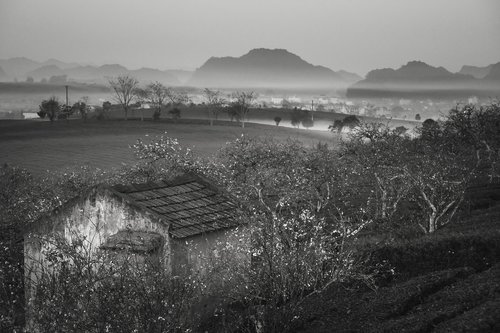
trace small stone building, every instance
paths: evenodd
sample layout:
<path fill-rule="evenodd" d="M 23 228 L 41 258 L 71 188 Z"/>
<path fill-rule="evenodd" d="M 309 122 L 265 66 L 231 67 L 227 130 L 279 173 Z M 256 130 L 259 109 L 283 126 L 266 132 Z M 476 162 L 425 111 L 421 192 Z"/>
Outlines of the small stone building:
<path fill-rule="evenodd" d="M 206 256 L 210 256 L 218 244 L 222 244 L 247 242 L 248 238 L 242 237 L 240 231 L 245 227 L 241 222 L 241 212 L 235 200 L 229 195 L 206 179 L 195 175 L 183 175 L 172 180 L 138 184 L 93 187 L 90 191 L 71 200 L 42 219 L 25 236 L 24 248 L 25 252 L 25 275 L 31 281 L 36 281 L 38 273 L 46 261 L 45 250 L 53 244 L 50 240 L 57 236 L 70 242 L 76 239 L 84 239 L 89 253 L 104 251 L 119 261 L 122 256 L 133 257 L 136 262 L 157 264 L 173 274 L 183 274 L 186 270 L 199 271 L 204 269 L 203 261 Z M 27 288 L 27 300 L 29 300 L 31 291 Z M 246 244 L 233 244 L 238 246 Z"/>

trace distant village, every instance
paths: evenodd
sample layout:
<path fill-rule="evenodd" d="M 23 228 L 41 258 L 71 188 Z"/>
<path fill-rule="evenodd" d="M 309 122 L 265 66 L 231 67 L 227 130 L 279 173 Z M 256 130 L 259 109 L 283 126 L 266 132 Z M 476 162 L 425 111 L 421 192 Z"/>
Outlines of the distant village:
<path fill-rule="evenodd" d="M 426 99 L 422 100 L 410 99 L 379 98 L 375 99 L 349 99 L 341 97 L 333 97 L 325 95 L 305 95 L 267 94 L 263 93 L 258 95 L 255 104 L 255 108 L 290 109 L 296 109 L 320 112 L 328 112 L 385 119 L 393 119 L 422 121 L 429 118 L 437 120 L 443 115 L 447 114 L 450 109 L 458 104 L 479 104 L 487 101 L 482 101 L 474 95 L 462 100 L 436 100 Z M 9 103 L 5 99 L 0 106 L 0 119 L 26 119 L 37 118 L 37 101 L 33 101 L 30 105 L 25 106 L 20 109 L 18 103 Z M 201 92 L 189 93 L 190 105 L 202 105 L 206 103 L 206 98 Z M 101 107 L 103 102 L 107 100 L 104 96 L 90 96 L 89 105 L 93 107 Z M 150 105 L 142 102 L 138 108 L 149 109 Z M 225 100 L 229 103 L 233 100 L 229 93 Z M 71 95 L 72 100 L 79 97 Z M 27 105 L 31 101 L 25 101 Z"/>

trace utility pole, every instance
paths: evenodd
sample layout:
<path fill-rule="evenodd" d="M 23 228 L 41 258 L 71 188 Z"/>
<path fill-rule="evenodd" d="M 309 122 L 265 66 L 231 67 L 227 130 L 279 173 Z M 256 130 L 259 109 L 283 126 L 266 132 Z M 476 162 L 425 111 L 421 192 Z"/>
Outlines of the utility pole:
<path fill-rule="evenodd" d="M 66 107 L 68 107 L 68 85 L 65 85 L 66 97 Z"/>
<path fill-rule="evenodd" d="M 314 112 L 314 100 L 312 100 L 311 103 L 311 118 L 314 123 L 314 114 L 313 116 Z"/>

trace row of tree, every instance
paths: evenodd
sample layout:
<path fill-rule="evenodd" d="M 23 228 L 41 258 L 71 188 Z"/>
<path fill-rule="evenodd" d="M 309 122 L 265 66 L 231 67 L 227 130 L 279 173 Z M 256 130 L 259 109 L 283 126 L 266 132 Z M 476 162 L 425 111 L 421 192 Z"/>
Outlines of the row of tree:
<path fill-rule="evenodd" d="M 126 120 L 131 104 L 135 102 L 152 104 L 156 109 L 153 115 L 153 119 L 158 120 L 161 115 L 162 108 L 169 103 L 174 107 L 187 103 L 190 100 L 188 94 L 184 92 L 179 92 L 170 87 L 165 86 L 159 82 L 155 82 L 147 85 L 141 88 L 137 79 L 129 76 L 120 76 L 115 79 L 110 80 L 109 83 L 113 90 L 116 101 L 123 107 Z M 243 128 L 248 114 L 248 113 L 255 100 L 256 95 L 253 91 L 249 92 L 238 91 L 231 95 L 231 101 L 226 100 L 221 92 L 217 90 L 211 90 L 207 88 L 204 92 L 210 120 L 210 125 L 213 125 L 213 121 L 218 119 L 218 115 L 225 106 L 228 106 L 227 111 L 232 120 L 235 119 L 241 122 Z"/>
<path fill-rule="evenodd" d="M 139 87 L 139 82 L 136 78 L 129 76 L 120 76 L 116 78 L 109 80 L 109 83 L 114 92 L 114 96 L 117 102 L 122 106 L 125 113 L 125 120 L 128 120 L 128 112 L 132 104 L 136 102 L 143 103 L 149 103 L 155 107 L 155 111 L 153 115 L 153 119 L 159 119 L 161 115 L 162 107 L 168 103 L 172 103 L 173 107 L 188 102 L 189 98 L 187 94 L 183 92 L 175 92 L 172 88 L 164 86 L 161 82 L 156 82 L 149 84 L 144 87 Z M 143 115 L 140 119 L 143 120 Z"/>
<path fill-rule="evenodd" d="M 168 105 L 173 106 L 169 112 L 174 119 L 180 118 L 180 106 L 188 103 L 190 99 L 188 94 L 166 86 L 159 82 L 154 82 L 141 87 L 137 79 L 127 75 L 108 80 L 113 92 L 115 101 L 123 108 L 125 121 L 127 119 L 131 108 L 139 104 L 148 104 L 154 108 L 153 119 L 159 121 L 162 111 Z M 225 97 L 221 91 L 206 88 L 203 92 L 205 99 L 204 104 L 206 108 L 211 127 L 218 118 L 221 112 L 226 112 L 232 121 L 237 120 L 244 129 L 250 109 L 254 106 L 257 95 L 254 91 L 237 91 Z M 38 115 L 42 118 L 48 117 L 52 122 L 56 119 L 66 119 L 74 113 L 79 113 L 82 119 L 86 120 L 90 109 L 88 102 L 88 97 L 84 97 L 71 106 L 62 105 L 55 96 L 43 101 L 39 107 Z M 315 125 L 312 112 L 294 107 L 291 113 L 291 126 L 309 128 Z M 350 116 L 341 121 L 337 121 L 330 127 L 339 131 L 346 127 L 353 128 L 359 124 L 359 120 L 354 116 Z M 97 118 L 104 118 L 106 113 L 111 110 L 111 102 L 104 102 Z M 279 125 L 282 117 L 275 117 L 274 121 Z M 141 120 L 144 120 L 144 113 L 141 113 Z"/>

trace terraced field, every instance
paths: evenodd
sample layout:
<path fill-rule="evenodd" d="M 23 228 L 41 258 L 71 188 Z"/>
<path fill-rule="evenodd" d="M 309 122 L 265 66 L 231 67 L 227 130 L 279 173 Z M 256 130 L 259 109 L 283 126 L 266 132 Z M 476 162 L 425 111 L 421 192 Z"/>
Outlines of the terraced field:
<path fill-rule="evenodd" d="M 290 331 L 299 333 L 341 332 L 500 332 L 500 186 L 496 184 L 488 184 L 474 190 L 473 204 L 469 212 L 463 212 L 459 220 L 439 230 L 434 234 L 408 241 L 376 247 L 370 256 L 378 262 L 387 262 L 393 269 L 396 275 L 386 281 L 379 281 L 380 288 L 372 290 L 363 285 L 359 288 L 346 288 L 342 285 L 334 286 L 323 293 L 307 300 L 298 312 L 296 324 Z"/>
<path fill-rule="evenodd" d="M 0 121 L 0 163 L 24 167 L 34 174 L 40 174 L 47 170 L 62 170 L 68 167 L 86 164 L 101 168 L 108 169 L 135 162 L 135 158 L 131 146 L 140 138 L 146 140 L 166 132 L 168 136 L 177 138 L 183 146 L 192 148 L 194 152 L 203 157 L 210 157 L 228 142 L 235 139 L 243 134 L 253 136 L 269 136 L 284 140 L 288 138 L 296 138 L 308 145 L 314 145 L 320 142 L 327 142 L 333 146 L 337 139 L 329 132 L 287 128 L 267 125 L 247 124 L 245 129 L 241 129 L 236 123 L 226 122 L 219 122 L 211 128 L 206 121 L 188 120 L 180 120 L 176 123 L 166 120 L 160 122 L 132 120 L 127 121 L 117 120 L 111 120 L 99 122 L 91 120 L 85 123 L 79 120 L 51 122 L 36 120 L 32 121 L 20 120 L 18 121 Z"/>

